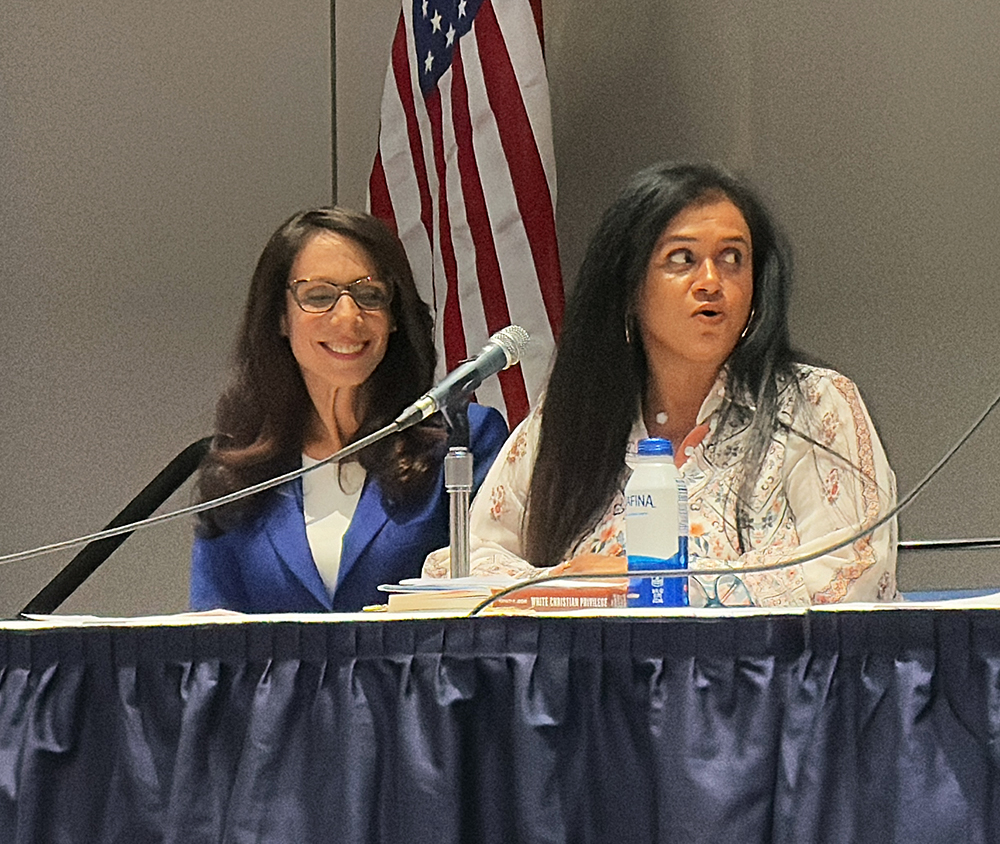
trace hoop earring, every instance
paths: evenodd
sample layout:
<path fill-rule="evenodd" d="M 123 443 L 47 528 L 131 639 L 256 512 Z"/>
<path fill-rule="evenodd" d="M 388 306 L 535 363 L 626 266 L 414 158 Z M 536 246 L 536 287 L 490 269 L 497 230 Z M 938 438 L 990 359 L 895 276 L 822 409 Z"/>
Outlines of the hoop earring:
<path fill-rule="evenodd" d="M 630 321 L 628 317 L 626 317 L 625 324 L 625 336 L 626 344 L 630 346 L 632 345 L 632 340 L 630 328 Z"/>
<path fill-rule="evenodd" d="M 751 311 L 746 324 L 742 332 L 741 331 L 740 339 L 744 339 L 748 334 L 755 315 L 755 310 L 752 306 Z"/>

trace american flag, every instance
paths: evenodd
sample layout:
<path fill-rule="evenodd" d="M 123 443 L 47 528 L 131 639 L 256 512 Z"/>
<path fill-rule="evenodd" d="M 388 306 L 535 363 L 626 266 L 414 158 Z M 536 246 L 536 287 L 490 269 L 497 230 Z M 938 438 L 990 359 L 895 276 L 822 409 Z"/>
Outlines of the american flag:
<path fill-rule="evenodd" d="M 486 381 L 478 391 L 477 400 L 503 410 L 511 427 L 525 416 L 544 384 L 564 305 L 554 217 L 556 186 L 548 86 L 542 51 L 541 0 L 403 0 L 383 93 L 378 150 L 369 183 L 370 210 L 395 228 L 407 251 L 421 295 L 433 308 L 440 375 L 479 350 L 493 333 L 511 323 L 525 327 L 532 340 L 520 365 Z"/>

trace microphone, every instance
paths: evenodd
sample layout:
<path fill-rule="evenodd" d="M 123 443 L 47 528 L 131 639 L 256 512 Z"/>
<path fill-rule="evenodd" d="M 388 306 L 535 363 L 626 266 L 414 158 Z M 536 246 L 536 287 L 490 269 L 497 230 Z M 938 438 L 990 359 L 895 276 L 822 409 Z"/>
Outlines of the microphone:
<path fill-rule="evenodd" d="M 493 334 L 476 357 L 461 364 L 444 378 L 441 382 L 404 410 L 395 420 L 396 430 L 402 430 L 426 418 L 448 404 L 451 399 L 469 394 L 479 387 L 483 380 L 518 363 L 528 344 L 529 336 L 525 329 L 515 325 L 510 325 Z"/>

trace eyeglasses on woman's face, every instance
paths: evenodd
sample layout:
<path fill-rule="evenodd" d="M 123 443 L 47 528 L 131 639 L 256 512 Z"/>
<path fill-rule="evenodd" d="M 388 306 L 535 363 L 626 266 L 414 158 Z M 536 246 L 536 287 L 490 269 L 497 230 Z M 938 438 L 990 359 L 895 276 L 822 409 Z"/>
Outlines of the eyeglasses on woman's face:
<path fill-rule="evenodd" d="M 287 284 L 297 305 L 307 313 L 320 314 L 333 310 L 342 295 L 348 295 L 362 311 L 378 311 L 388 309 L 392 299 L 392 287 L 371 276 L 366 276 L 345 284 L 339 284 L 329 279 L 321 278 L 295 279 Z"/>

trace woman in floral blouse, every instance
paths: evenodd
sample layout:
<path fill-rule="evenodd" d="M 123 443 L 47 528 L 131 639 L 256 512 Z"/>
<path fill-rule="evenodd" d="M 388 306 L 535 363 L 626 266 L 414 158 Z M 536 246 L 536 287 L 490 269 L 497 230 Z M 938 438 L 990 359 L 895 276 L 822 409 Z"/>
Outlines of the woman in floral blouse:
<path fill-rule="evenodd" d="M 624 457 L 645 435 L 669 438 L 688 488 L 691 566 L 727 569 L 736 575 L 691 584 L 692 604 L 717 590 L 722 602 L 787 605 L 896 598 L 894 522 L 812 562 L 763 572 L 739 571 L 826 549 L 880 519 L 895 503 L 895 479 L 856 386 L 840 373 L 804 364 L 790 347 L 786 322 L 790 271 L 787 249 L 763 205 L 745 184 L 712 166 L 662 164 L 636 174 L 605 214 L 588 248 L 569 306 L 544 402 L 513 432 L 484 482 L 472 509 L 472 572 L 530 577 L 542 574 L 625 570 L 623 488 L 628 474 Z M 428 557 L 425 573 L 443 574 L 446 551 Z"/>

